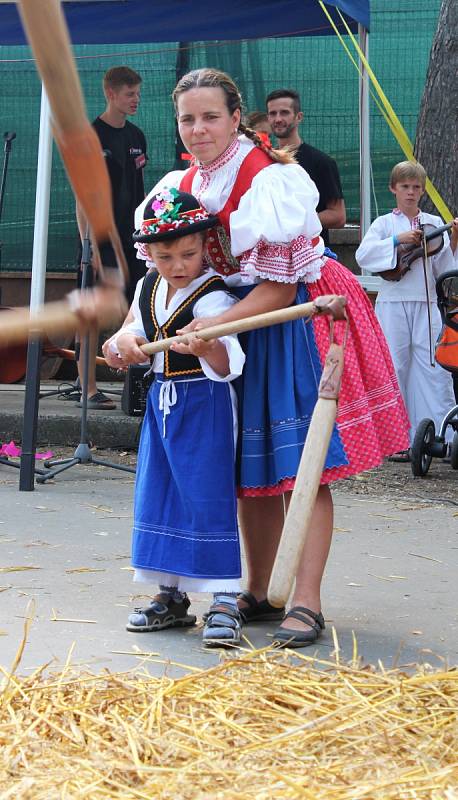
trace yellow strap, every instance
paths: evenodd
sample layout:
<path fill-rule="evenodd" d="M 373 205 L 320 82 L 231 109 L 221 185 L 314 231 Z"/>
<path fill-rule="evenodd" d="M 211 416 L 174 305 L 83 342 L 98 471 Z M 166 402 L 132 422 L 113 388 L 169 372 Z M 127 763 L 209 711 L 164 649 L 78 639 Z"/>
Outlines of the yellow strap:
<path fill-rule="evenodd" d="M 375 89 L 376 94 L 370 92 L 378 108 L 391 130 L 401 149 L 409 160 L 416 162 L 411 142 L 407 134 L 383 90 L 363 52 L 339 9 L 337 9 L 338 13 L 354 47 Z M 446 223 L 453 219 L 453 215 L 432 182 L 427 177 L 426 182 L 426 192 Z M 362 72 L 358 63 L 351 53 L 338 30 L 323 1 L 319 0 L 319 4 L 328 19 L 344 49 L 361 76 Z"/>

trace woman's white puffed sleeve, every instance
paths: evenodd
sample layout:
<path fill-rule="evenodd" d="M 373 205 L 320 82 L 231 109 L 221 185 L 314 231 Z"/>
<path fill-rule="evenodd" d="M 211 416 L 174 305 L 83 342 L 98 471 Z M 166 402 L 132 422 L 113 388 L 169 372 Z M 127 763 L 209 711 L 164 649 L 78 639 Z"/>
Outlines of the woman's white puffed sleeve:
<path fill-rule="evenodd" d="M 323 261 L 324 243 L 320 237 L 321 225 L 316 209 L 319 199 L 318 190 L 306 171 L 297 164 L 281 164 L 275 163 L 261 170 L 254 178 L 250 188 L 241 199 L 238 208 L 230 217 L 231 248 L 234 255 L 240 258 L 242 279 L 247 283 L 259 278 L 290 283 L 300 281 L 311 282 L 320 278 Z"/>

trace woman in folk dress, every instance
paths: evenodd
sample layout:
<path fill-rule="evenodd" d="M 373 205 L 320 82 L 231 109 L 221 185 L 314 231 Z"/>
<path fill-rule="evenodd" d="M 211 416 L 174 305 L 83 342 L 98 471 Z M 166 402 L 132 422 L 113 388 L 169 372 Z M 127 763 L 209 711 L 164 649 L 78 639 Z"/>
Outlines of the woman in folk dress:
<path fill-rule="evenodd" d="M 173 94 L 180 135 L 196 163 L 187 170 L 170 172 L 153 188 L 152 195 L 165 185 L 192 192 L 208 212 L 219 216 L 220 224 L 207 238 L 208 261 L 237 295 L 241 301 L 219 316 L 199 321 L 199 326 L 229 321 L 311 300 L 322 294 L 346 294 L 349 326 L 337 423 L 334 430 L 289 613 L 274 608 L 267 602 L 267 587 L 284 520 L 284 497 L 292 490 L 317 393 L 317 389 L 330 339 L 328 318 L 317 317 L 307 324 L 302 320 L 251 332 L 242 341 L 247 358 L 240 397 L 239 515 L 248 564 L 248 590 L 238 597 L 244 622 L 275 620 L 282 621 L 273 638 L 297 648 L 314 643 L 324 629 L 320 589 L 331 542 L 333 526 L 333 506 L 328 484 L 380 464 L 383 458 L 407 446 L 407 418 L 385 339 L 366 295 L 351 272 L 328 255 L 320 235 L 321 226 L 315 210 L 319 197 L 314 183 L 288 152 L 271 149 L 241 123 L 242 99 L 231 77 L 212 68 L 190 71 L 178 82 Z M 337 338 L 344 336 L 344 323 L 335 324 Z M 137 225 L 143 217 L 143 203 L 137 211 Z"/>

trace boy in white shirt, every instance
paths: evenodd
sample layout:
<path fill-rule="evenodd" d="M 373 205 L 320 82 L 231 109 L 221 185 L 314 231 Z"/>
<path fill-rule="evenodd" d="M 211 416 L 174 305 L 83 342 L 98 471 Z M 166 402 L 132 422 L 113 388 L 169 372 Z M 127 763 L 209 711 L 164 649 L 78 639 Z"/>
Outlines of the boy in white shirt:
<path fill-rule="evenodd" d="M 438 366 L 431 366 L 427 300 L 422 258 L 413 261 L 408 271 L 398 280 L 382 280 L 376 302 L 376 313 L 387 340 L 410 421 L 410 443 L 412 444 L 417 426 L 424 417 L 434 421 L 437 430 L 445 415 L 455 403 L 451 375 Z M 444 224 L 440 217 L 421 211 L 417 205 L 425 190 L 426 172 L 420 164 L 408 161 L 396 164 L 391 173 L 389 188 L 396 198 L 397 206 L 391 213 L 378 217 L 372 224 L 356 252 L 356 259 L 360 267 L 372 273 L 382 275 L 396 267 L 399 245 L 414 247 L 420 245 L 422 237 L 421 228 L 424 224 L 440 227 Z M 428 258 L 427 268 L 433 341 L 437 338 L 441 328 L 441 320 L 437 305 L 435 282 L 443 272 L 456 268 L 455 256 L 458 240 L 458 218 L 452 222 L 451 238 L 444 232 L 444 245 L 438 253 Z M 405 451 L 392 458 L 409 461 L 409 451 Z M 453 430 L 448 428 L 447 436 L 453 436 Z"/>

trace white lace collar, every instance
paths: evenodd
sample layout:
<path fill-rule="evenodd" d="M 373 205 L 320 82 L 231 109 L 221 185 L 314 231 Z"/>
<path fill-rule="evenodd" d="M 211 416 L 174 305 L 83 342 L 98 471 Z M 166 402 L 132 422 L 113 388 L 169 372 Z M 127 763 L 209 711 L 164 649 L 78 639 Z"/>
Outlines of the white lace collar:
<path fill-rule="evenodd" d="M 422 214 L 421 209 L 415 217 L 410 220 L 404 212 L 403 212 L 397 207 L 392 210 L 393 215 L 398 216 L 404 216 L 408 219 L 412 229 L 418 229 L 422 222 Z"/>
<path fill-rule="evenodd" d="M 200 172 L 202 176 L 210 176 L 229 163 L 230 163 L 240 150 L 240 142 L 239 138 L 235 138 L 225 150 L 212 162 L 204 164 L 198 163 L 199 172 Z"/>
<path fill-rule="evenodd" d="M 240 166 L 247 154 L 255 145 L 243 135 L 233 141 L 219 157 L 207 165 L 198 165 L 198 170 L 194 179 L 192 188 L 193 193 L 208 212 L 217 213 L 224 207 L 237 177 Z"/>

